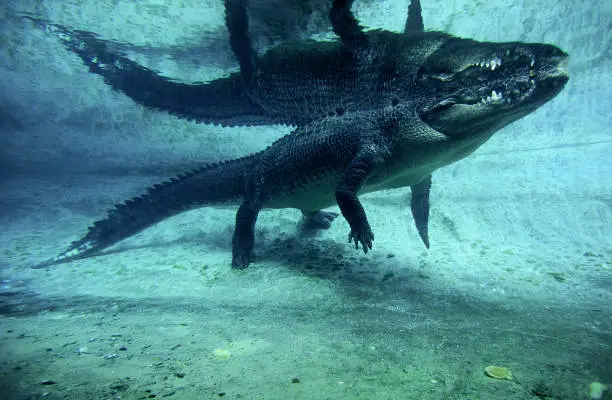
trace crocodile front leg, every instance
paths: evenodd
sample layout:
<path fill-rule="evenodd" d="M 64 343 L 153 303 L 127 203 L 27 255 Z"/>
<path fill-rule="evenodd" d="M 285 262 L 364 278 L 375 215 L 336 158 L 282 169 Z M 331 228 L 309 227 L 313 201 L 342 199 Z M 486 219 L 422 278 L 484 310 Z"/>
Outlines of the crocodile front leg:
<path fill-rule="evenodd" d="M 354 241 L 357 250 L 360 243 L 365 254 L 372 248 L 374 237 L 372 232 L 364 209 L 357 196 L 357 192 L 367 177 L 372 172 L 374 165 L 374 157 L 370 154 L 362 154 L 354 158 L 348 166 L 344 176 L 337 186 L 335 194 L 336 200 L 344 217 L 348 222 L 351 228 L 348 238 L 350 243 Z"/>
<path fill-rule="evenodd" d="M 242 269 L 246 268 L 252 260 L 252 256 L 254 244 L 254 229 L 258 214 L 261 209 L 261 204 L 254 201 L 244 201 L 241 205 L 236 215 L 236 223 L 235 230 L 232 241 L 232 268 Z"/>

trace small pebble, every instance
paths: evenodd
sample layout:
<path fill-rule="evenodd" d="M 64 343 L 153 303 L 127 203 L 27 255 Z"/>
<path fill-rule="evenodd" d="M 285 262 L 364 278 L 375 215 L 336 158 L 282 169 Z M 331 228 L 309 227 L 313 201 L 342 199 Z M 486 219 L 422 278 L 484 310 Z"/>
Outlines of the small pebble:
<path fill-rule="evenodd" d="M 44 380 L 39 383 L 42 385 L 52 385 L 56 384 L 56 382 L 52 380 Z"/>
<path fill-rule="evenodd" d="M 121 351 L 127 351 L 127 347 L 123 346 L 118 349 Z"/>
<path fill-rule="evenodd" d="M 212 353 L 212 355 L 216 358 L 220 360 L 226 360 L 230 358 L 231 356 L 230 352 L 226 349 L 215 349 Z"/>
<path fill-rule="evenodd" d="M 484 370 L 484 374 L 489 377 L 497 379 L 513 380 L 514 379 L 509 369 L 505 367 L 493 366 L 487 366 Z"/>
<path fill-rule="evenodd" d="M 300 383 L 300 381 L 297 377 L 292 379 L 292 383 L 296 384 Z"/>

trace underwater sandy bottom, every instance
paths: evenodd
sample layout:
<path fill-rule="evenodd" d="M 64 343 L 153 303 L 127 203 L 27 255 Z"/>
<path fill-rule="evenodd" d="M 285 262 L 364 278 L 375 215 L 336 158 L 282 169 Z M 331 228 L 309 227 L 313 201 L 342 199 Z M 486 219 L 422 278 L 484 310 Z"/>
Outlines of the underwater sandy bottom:
<path fill-rule="evenodd" d="M 292 210 L 262 212 L 257 227 L 256 262 L 242 272 L 229 268 L 234 209 L 200 209 L 174 217 L 110 249 L 107 255 L 40 270 L 29 269 L 27 265 L 53 255 L 77 238 L 116 201 L 136 194 L 158 178 L 96 178 L 34 179 L 26 177 L 3 183 L 0 252 L 2 275 L 0 334 L 0 398 L 5 399 L 443 399 L 537 399 L 534 393 L 554 399 L 584 399 L 589 382 L 612 383 L 611 249 L 603 245 L 588 246 L 560 223 L 544 227 L 550 205 L 540 199 L 509 212 L 508 197 L 485 203 L 474 192 L 462 196 L 460 182 L 442 194 L 441 186 L 434 187 L 430 234 L 433 248 L 426 252 L 411 222 L 406 191 L 388 191 L 362 198 L 376 237 L 373 251 L 366 256 L 347 245 L 348 224 L 339 218 L 327 232 L 310 232 L 299 229 L 300 213 Z M 509 368 L 514 380 L 495 380 L 482 373 L 490 365 Z M 550 213 L 570 213 L 559 202 Z M 527 214 L 531 227 L 516 216 Z M 507 215 L 508 221 L 499 220 L 497 213 Z"/>

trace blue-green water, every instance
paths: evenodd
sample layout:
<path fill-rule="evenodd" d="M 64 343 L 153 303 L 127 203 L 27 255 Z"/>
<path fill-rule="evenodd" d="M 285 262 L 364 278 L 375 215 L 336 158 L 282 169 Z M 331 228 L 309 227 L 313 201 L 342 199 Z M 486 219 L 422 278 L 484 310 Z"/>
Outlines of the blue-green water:
<path fill-rule="evenodd" d="M 230 269 L 235 208 L 199 209 L 170 218 L 115 246 L 106 255 L 37 270 L 28 267 L 58 253 L 114 204 L 141 193 L 143 188 L 202 163 L 227 159 L 260 150 L 291 129 L 278 126 L 224 128 L 191 122 L 138 105 L 94 75 L 53 36 L 16 16 L 24 12 L 76 29 L 94 32 L 133 60 L 181 82 L 206 82 L 237 70 L 225 27 L 223 1 L 147 1 L 140 2 L 82 1 L 77 2 L 33 1 L 6 2 L 0 13 L 0 129 L 0 398 L 5 399 L 139 399 L 143 398 L 212 399 L 586 399 L 589 383 L 612 384 L 612 144 L 610 49 L 612 10 L 605 2 L 497 2 L 465 1 L 422 2 L 426 30 L 438 30 L 482 41 L 550 42 L 570 53 L 570 80 L 565 89 L 544 107 L 501 130 L 472 156 L 434 173 L 429 233 L 432 245 L 426 252 L 412 223 L 408 189 L 377 192 L 361 198 L 376 236 L 373 249 L 366 257 L 345 243 L 349 225 L 340 218 L 325 232 L 304 232 L 301 228 L 298 210 L 262 211 L 256 227 L 256 262 L 243 272 Z M 248 5 L 254 46 L 261 51 L 291 40 L 333 40 L 325 1 L 295 2 L 265 0 Z M 400 1 L 356 1 L 354 12 L 364 27 L 402 31 L 408 3 Z M 488 365 L 510 368 L 514 380 L 494 380 L 483 373 Z"/>

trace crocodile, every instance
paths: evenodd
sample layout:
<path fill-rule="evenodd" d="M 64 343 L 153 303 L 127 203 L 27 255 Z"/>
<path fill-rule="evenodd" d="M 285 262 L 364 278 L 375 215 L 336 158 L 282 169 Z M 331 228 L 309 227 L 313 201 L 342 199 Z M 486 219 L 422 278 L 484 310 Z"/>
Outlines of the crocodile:
<path fill-rule="evenodd" d="M 253 260 L 255 223 L 261 209 L 297 208 L 306 218 L 321 228 L 327 228 L 338 214 L 323 210 L 336 203 L 349 226 L 348 242 L 368 253 L 375 238 L 359 195 L 394 188 L 411 187 L 410 207 L 418 233 L 428 249 L 430 244 L 428 228 L 430 192 L 433 172 L 471 154 L 500 129 L 539 108 L 561 92 L 569 78 L 566 53 L 551 44 L 512 42 L 481 42 L 444 33 L 424 31 L 420 1 L 410 2 L 404 33 L 381 30 L 364 31 L 351 11 L 352 1 L 334 0 L 328 16 L 337 41 L 288 43 L 258 55 L 252 47 L 248 32 L 248 15 L 245 0 L 226 0 L 226 21 L 232 49 L 241 68 L 238 72 L 205 84 L 176 83 L 110 50 L 108 45 L 94 34 L 31 18 L 41 27 L 57 34 L 69 50 L 78 55 L 94 74 L 138 103 L 196 121 L 224 125 L 249 125 L 282 124 L 293 125 L 295 129 L 263 150 L 244 157 L 206 165 L 149 188 L 144 194 L 115 206 L 106 217 L 94 223 L 83 238 L 73 242 L 63 253 L 34 267 L 42 267 L 103 254 L 105 249 L 160 221 L 194 208 L 223 205 L 238 205 L 232 242 L 232 267 L 245 269 Z"/>

